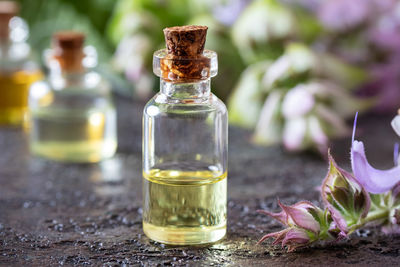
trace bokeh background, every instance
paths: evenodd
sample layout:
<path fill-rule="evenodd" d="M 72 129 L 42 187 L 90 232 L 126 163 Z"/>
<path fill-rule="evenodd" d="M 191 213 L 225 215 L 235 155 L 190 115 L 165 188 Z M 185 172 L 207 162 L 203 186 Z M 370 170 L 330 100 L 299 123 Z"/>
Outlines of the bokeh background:
<path fill-rule="evenodd" d="M 158 90 L 158 79 L 152 72 L 152 52 L 164 46 L 163 27 L 190 24 L 205 25 L 209 27 L 206 48 L 217 51 L 219 58 L 219 74 L 213 81 L 213 92 L 225 101 L 229 110 L 231 124 L 247 128 L 253 131 L 253 141 L 261 145 L 282 144 L 289 151 L 313 150 L 324 154 L 331 139 L 350 135 L 349 122 L 356 112 L 395 114 L 400 105 L 400 1 L 393 0 L 170 0 L 19 0 L 21 7 L 20 16 L 26 20 L 30 28 L 30 42 L 39 61 L 43 50 L 49 46 L 52 33 L 58 30 L 73 29 L 82 31 L 87 34 L 87 43 L 97 47 L 100 62 L 98 69 L 112 82 L 115 93 L 128 97 L 146 100 Z"/>

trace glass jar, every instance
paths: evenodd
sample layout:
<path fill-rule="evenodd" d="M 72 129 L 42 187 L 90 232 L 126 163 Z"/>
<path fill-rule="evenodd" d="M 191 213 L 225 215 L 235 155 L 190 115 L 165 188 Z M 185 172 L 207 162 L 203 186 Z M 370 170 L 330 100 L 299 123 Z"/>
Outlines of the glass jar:
<path fill-rule="evenodd" d="M 16 16 L 19 10 L 17 3 L 10 1 L 1 1 L 0 4 L 0 125 L 6 125 L 17 126 L 26 125 L 28 118 L 28 93 L 30 85 L 34 82 L 42 78 L 42 73 L 37 65 L 30 59 L 31 53 L 30 47 L 26 41 L 29 36 L 29 32 L 28 27 L 24 20 Z"/>
<path fill-rule="evenodd" d="M 168 59 L 166 49 L 154 52 L 153 65 L 154 73 L 161 78 L 160 83 L 160 90 L 147 104 L 144 109 L 143 120 L 143 228 L 144 232 L 149 238 L 163 243 L 180 245 L 209 243 L 217 241 L 224 237 L 226 230 L 227 210 L 226 206 L 227 196 L 227 154 L 228 144 L 227 111 L 224 103 L 211 93 L 210 86 L 210 77 L 214 77 L 217 73 L 217 56 L 215 52 L 204 50 L 202 61 L 206 57 L 208 64 L 195 77 L 188 77 L 184 82 L 175 80 L 176 76 L 171 72 L 166 71 L 163 65 L 173 64 L 179 62 L 186 64 L 198 64 L 197 59 Z"/>
<path fill-rule="evenodd" d="M 46 51 L 45 56 L 49 70 L 49 74 L 46 80 L 34 83 L 30 89 L 29 104 L 31 115 L 30 147 L 33 154 L 55 160 L 73 162 L 96 162 L 113 156 L 117 147 L 116 124 L 116 112 L 111 96 L 109 84 L 104 80 L 100 74 L 92 69 L 97 63 L 97 56 L 95 48 L 90 46 L 83 48 L 84 35 L 76 32 L 61 32 L 54 35 L 53 40 L 53 49 Z"/>

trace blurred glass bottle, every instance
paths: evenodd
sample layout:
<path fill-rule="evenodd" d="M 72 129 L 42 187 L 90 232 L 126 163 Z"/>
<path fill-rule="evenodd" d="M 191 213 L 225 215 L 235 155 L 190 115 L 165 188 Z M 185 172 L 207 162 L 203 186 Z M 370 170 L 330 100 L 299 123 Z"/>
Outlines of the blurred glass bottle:
<path fill-rule="evenodd" d="M 42 74 L 38 66 L 29 59 L 30 55 L 30 47 L 26 42 L 29 35 L 27 24 L 20 18 L 16 16 L 18 12 L 19 8 L 16 2 L 8 1 L 0 1 L 0 125 L 6 125 L 19 126 L 27 122 L 28 108 L 28 96 L 29 86 L 34 82 L 42 78 Z"/>
<path fill-rule="evenodd" d="M 95 48 L 90 46 L 84 47 L 84 34 L 77 32 L 67 31 L 54 34 L 52 44 L 52 48 L 45 52 L 45 57 L 49 70 L 49 74 L 46 80 L 37 82 L 32 85 L 29 96 L 29 104 L 31 115 L 31 123 L 30 144 L 32 153 L 37 155 L 56 160 L 74 162 L 96 162 L 114 155 L 117 147 L 116 124 L 116 111 L 111 97 L 110 86 L 97 72 L 92 69 L 97 63 L 97 54 Z"/>
<path fill-rule="evenodd" d="M 143 229 L 146 235 L 152 239 L 163 243 L 183 245 L 209 243 L 214 242 L 224 237 L 226 232 L 227 170 L 227 111 L 224 103 L 211 93 L 210 78 L 217 74 L 217 54 L 212 51 L 203 51 L 207 27 L 198 26 L 170 27 L 164 30 L 168 48 L 154 52 L 153 65 L 154 73 L 160 77 L 160 92 L 151 99 L 144 108 L 143 124 Z"/>

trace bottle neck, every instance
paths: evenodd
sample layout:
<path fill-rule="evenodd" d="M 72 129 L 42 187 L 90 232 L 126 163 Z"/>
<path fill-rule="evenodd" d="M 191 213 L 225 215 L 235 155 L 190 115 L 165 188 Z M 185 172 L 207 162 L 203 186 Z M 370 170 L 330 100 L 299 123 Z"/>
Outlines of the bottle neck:
<path fill-rule="evenodd" d="M 11 17 L 0 17 L 0 42 L 3 44 L 8 43 L 10 40 L 10 33 L 9 24 Z"/>
<path fill-rule="evenodd" d="M 51 83 L 53 87 L 59 90 L 71 87 L 80 87 L 85 81 L 85 74 L 89 71 L 84 68 L 66 68 L 62 65 L 60 61 L 56 59 L 51 59 L 48 63 L 47 67 L 49 71 L 48 74 L 48 78 Z"/>
<path fill-rule="evenodd" d="M 82 58 L 81 56 L 77 56 L 71 57 L 73 56 L 69 57 L 62 57 L 56 58 L 58 66 L 60 72 L 66 75 L 75 74 L 80 74 L 85 72 L 85 69 L 82 63 Z"/>
<path fill-rule="evenodd" d="M 8 31 L 7 34 L 1 33 L 0 34 L 0 44 L 2 47 L 6 47 L 9 46 L 10 42 L 11 44 L 11 39 L 9 38 Z"/>
<path fill-rule="evenodd" d="M 81 48 L 77 49 L 73 49 L 56 47 L 51 50 L 48 50 L 45 54 L 45 59 L 49 72 L 48 76 L 50 81 L 53 83 L 53 86 L 60 90 L 63 89 L 73 87 L 86 87 L 88 83 L 89 85 L 93 82 L 89 79 L 95 76 L 88 74 L 95 73 L 84 65 L 84 58 L 85 56 Z"/>
<path fill-rule="evenodd" d="M 160 92 L 168 98 L 174 100 L 198 100 L 203 101 L 207 99 L 211 96 L 210 79 L 195 81 L 197 82 L 183 83 L 174 83 L 167 81 L 163 79 L 160 79 Z"/>
<path fill-rule="evenodd" d="M 49 70 L 49 75 L 52 76 L 62 76 L 66 78 L 71 78 L 73 79 L 77 77 L 81 76 L 87 72 L 87 70 L 82 64 L 82 59 L 78 60 L 71 61 L 71 60 L 67 61 L 67 62 L 61 58 L 52 58 L 47 62 L 47 66 Z"/>

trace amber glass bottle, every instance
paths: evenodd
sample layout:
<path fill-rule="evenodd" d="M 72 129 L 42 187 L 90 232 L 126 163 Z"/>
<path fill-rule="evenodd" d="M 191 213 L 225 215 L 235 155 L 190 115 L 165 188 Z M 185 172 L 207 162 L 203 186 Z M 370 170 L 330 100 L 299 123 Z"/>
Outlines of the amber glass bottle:
<path fill-rule="evenodd" d="M 160 77 L 160 91 L 146 105 L 143 116 L 143 229 L 146 235 L 152 239 L 163 243 L 184 245 L 210 243 L 220 240 L 226 234 L 227 168 L 227 111 L 224 103 L 211 93 L 210 78 L 217 74 L 217 54 L 212 51 L 203 51 L 207 28 L 202 26 L 167 27 L 164 31 L 168 48 L 154 52 L 153 69 L 155 74 Z"/>
<path fill-rule="evenodd" d="M 99 73 L 93 70 L 97 60 L 94 47 L 84 47 L 84 34 L 77 32 L 58 32 L 53 37 L 53 48 L 47 52 L 46 56 L 49 69 L 49 74 L 46 80 L 34 83 L 31 88 L 29 98 L 29 104 L 31 115 L 30 145 L 32 153 L 44 157 L 60 161 L 77 162 L 96 162 L 114 155 L 117 146 L 116 127 L 116 113 L 111 96 L 109 84 L 105 81 Z"/>
<path fill-rule="evenodd" d="M 9 1 L 0 1 L 0 125 L 20 126 L 27 122 L 28 110 L 28 93 L 30 85 L 41 78 L 42 74 L 38 67 L 30 59 L 30 48 L 26 41 L 29 35 L 28 27 L 22 19 L 15 16 L 18 12 L 18 6 L 15 2 Z"/>

